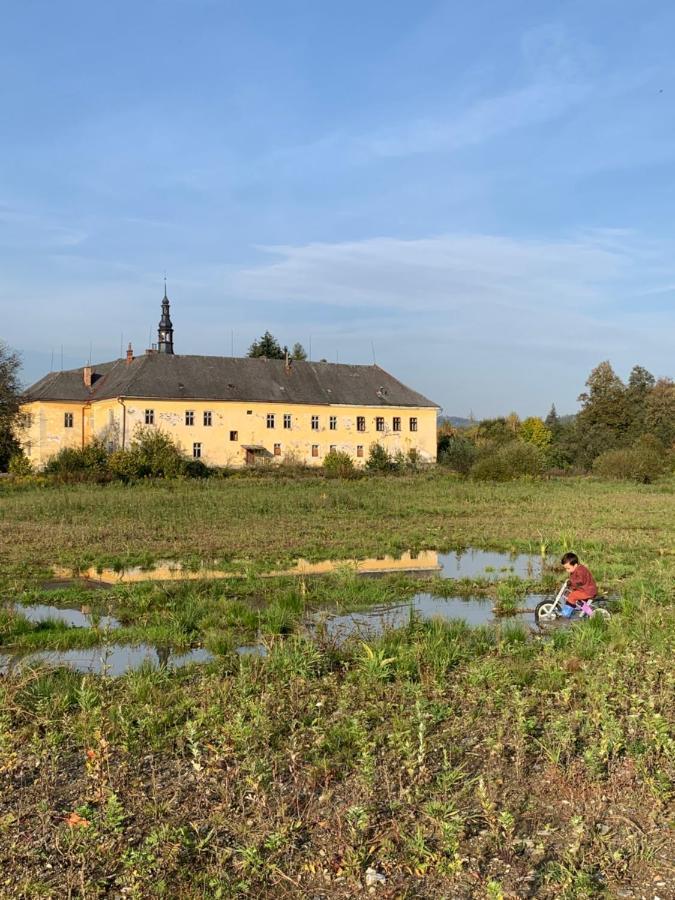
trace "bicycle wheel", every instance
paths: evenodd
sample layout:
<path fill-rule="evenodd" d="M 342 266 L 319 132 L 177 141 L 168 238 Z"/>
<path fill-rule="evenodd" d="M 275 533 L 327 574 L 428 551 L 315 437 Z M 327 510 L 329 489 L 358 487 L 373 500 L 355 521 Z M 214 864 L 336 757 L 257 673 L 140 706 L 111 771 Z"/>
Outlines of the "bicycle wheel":
<path fill-rule="evenodd" d="M 605 621 L 609 621 L 611 618 L 611 614 L 607 608 L 603 606 L 592 606 L 593 611 L 592 615 L 602 619 Z"/>
<path fill-rule="evenodd" d="M 555 623 L 558 617 L 556 610 L 556 604 L 555 600 L 547 600 L 539 602 L 536 607 L 534 612 L 535 622 L 539 627 L 545 627 L 550 626 Z"/>

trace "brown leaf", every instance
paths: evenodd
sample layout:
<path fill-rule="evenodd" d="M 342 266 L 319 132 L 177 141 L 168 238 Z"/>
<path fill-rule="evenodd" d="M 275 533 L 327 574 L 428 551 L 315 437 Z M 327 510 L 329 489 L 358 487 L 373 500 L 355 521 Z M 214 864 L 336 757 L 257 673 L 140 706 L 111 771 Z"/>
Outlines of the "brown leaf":
<path fill-rule="evenodd" d="M 90 826 L 91 822 L 74 811 L 66 818 L 66 822 L 71 828 L 75 827 L 79 827 L 86 828 Z"/>

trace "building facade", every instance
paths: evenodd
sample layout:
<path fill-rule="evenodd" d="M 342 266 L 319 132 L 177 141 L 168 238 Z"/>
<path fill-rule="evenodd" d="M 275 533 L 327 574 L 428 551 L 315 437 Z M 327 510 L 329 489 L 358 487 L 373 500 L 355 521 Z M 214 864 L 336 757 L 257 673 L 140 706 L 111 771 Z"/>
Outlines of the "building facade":
<path fill-rule="evenodd" d="M 365 463 L 372 443 L 382 444 L 390 453 L 415 451 L 424 462 L 435 462 L 437 405 L 378 367 L 276 359 L 216 357 L 174 354 L 168 298 L 164 294 L 157 346 L 138 357 L 129 348 L 125 359 L 49 374 L 25 391 L 23 408 L 28 424 L 19 437 L 27 456 L 38 469 L 64 447 L 81 447 L 95 438 L 103 441 L 110 450 L 128 448 L 139 428 L 160 428 L 178 442 L 186 454 L 215 466 L 239 466 L 287 461 L 320 466 L 331 449 L 348 453 L 357 465 Z"/>

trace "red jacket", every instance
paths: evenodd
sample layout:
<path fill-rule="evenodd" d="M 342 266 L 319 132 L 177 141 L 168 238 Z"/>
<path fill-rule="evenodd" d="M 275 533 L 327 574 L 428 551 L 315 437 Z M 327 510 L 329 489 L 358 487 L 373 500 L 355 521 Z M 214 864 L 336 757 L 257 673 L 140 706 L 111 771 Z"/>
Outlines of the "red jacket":
<path fill-rule="evenodd" d="M 568 602 L 572 594 L 574 601 L 591 599 L 597 595 L 597 585 L 591 573 L 588 568 L 580 564 L 574 571 L 569 574 L 568 583 L 571 592 L 568 598 Z"/>

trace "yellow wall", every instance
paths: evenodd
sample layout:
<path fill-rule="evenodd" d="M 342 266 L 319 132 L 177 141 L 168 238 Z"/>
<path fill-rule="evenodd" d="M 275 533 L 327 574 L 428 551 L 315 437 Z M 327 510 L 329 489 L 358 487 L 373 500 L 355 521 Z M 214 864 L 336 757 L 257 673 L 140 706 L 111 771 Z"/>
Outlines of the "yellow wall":
<path fill-rule="evenodd" d="M 87 439 L 87 418 L 85 414 L 85 405 L 80 402 L 37 402 L 26 404 L 21 408 L 28 416 L 26 427 L 18 435 L 25 453 L 33 464 L 39 468 L 53 455 L 64 448 L 77 448 L 83 446 L 83 440 Z M 72 427 L 65 427 L 65 413 L 72 415 Z"/>
<path fill-rule="evenodd" d="M 32 424 L 23 437 L 24 446 L 30 442 L 30 459 L 39 468 L 51 455 L 66 446 L 79 446 L 96 435 L 112 447 L 128 446 L 137 428 L 145 426 L 145 410 L 153 410 L 154 425 L 173 436 L 188 456 L 192 456 L 194 443 L 201 443 L 201 458 L 209 465 L 244 466 L 246 461 L 245 445 L 263 446 L 268 453 L 258 459 L 274 462 L 292 459 L 311 465 L 321 465 L 331 446 L 352 456 L 356 465 L 365 463 L 371 443 L 381 443 L 389 452 L 417 450 L 424 461 L 431 462 L 436 460 L 436 408 L 393 408 L 206 401 L 115 399 L 88 404 L 41 402 L 26 405 L 25 410 L 32 413 Z M 73 412 L 73 428 L 64 428 L 64 412 Z M 357 431 L 357 416 L 365 416 L 366 431 Z M 377 416 L 384 417 L 385 431 L 376 431 Z M 401 432 L 393 432 L 393 417 L 401 418 Z M 186 411 L 194 412 L 194 425 L 186 425 Z M 283 428 L 284 414 L 291 415 L 291 429 Z M 267 414 L 274 414 L 274 428 L 267 428 Z M 319 416 L 319 430 L 312 429 L 312 416 Z M 417 432 L 410 431 L 410 418 L 417 418 Z M 337 427 L 333 430 L 329 425 L 329 416 L 337 417 Z M 204 425 L 204 412 L 211 412 L 211 425 Z M 281 455 L 274 455 L 274 443 L 281 444 Z M 363 446 L 363 457 L 357 457 L 357 445 Z M 312 456 L 312 445 L 318 445 L 318 456 Z M 230 431 L 238 432 L 236 440 L 230 440 Z"/>

